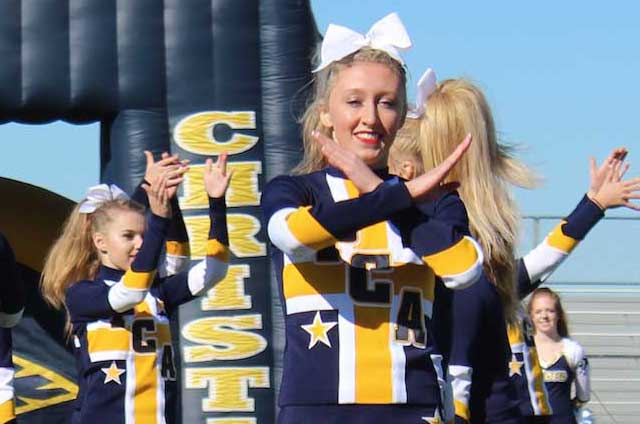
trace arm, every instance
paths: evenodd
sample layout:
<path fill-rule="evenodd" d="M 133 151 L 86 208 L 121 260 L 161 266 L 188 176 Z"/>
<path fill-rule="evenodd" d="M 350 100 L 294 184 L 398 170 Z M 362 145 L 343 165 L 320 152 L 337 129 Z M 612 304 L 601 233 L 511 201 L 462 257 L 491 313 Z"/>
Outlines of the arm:
<path fill-rule="evenodd" d="M 184 221 L 177 197 L 174 195 L 170 197 L 171 201 L 171 207 L 173 212 L 166 239 L 165 248 L 165 252 L 160 261 L 158 272 L 160 277 L 177 274 L 188 266 L 189 262 L 190 250 L 187 230 Z M 188 160 L 180 161 L 177 155 L 169 156 L 169 153 L 163 153 L 161 160 L 155 162 L 151 152 L 145 151 L 147 164 L 144 178 L 134 191 L 132 195 L 132 199 L 148 208 L 149 204 L 148 198 L 146 192 L 141 186 L 167 171 L 174 172 L 176 176 L 171 183 L 175 185 L 176 189 L 182 180 L 182 176 L 187 169 Z"/>
<path fill-rule="evenodd" d="M 25 292 L 22 280 L 18 271 L 13 250 L 4 236 L 0 233 L 0 327 L 13 327 L 18 323 L 23 313 L 25 301 Z"/>
<path fill-rule="evenodd" d="M 97 282 L 82 282 L 74 284 L 67 289 L 65 303 L 70 315 L 71 321 L 103 319 L 128 310 L 143 301 L 155 278 L 155 271 L 169 221 L 165 218 L 151 214 L 148 219 L 147 227 L 144 234 L 144 241 L 131 266 L 125 273 L 121 279 L 111 286 Z"/>
<path fill-rule="evenodd" d="M 230 252 L 226 216 L 225 194 L 232 175 L 232 171 L 227 171 L 227 153 L 222 153 L 214 165 L 211 159 L 207 159 L 204 176 L 204 185 L 209 197 L 209 206 L 210 226 L 205 259 L 194 266 L 186 273 L 182 273 L 168 278 L 160 287 L 160 296 L 170 309 L 203 294 L 215 284 L 223 279 L 227 273 Z"/>
<path fill-rule="evenodd" d="M 474 239 L 469 236 L 468 219 L 465 207 L 457 194 L 453 193 L 447 193 L 435 202 L 428 202 L 420 205 L 420 210 L 427 215 L 427 219 L 416 226 L 411 233 L 411 247 L 434 271 L 434 273 L 440 277 L 447 288 L 458 289 L 467 287 L 474 283 L 480 276 L 482 272 L 483 256 L 481 248 Z"/>
<path fill-rule="evenodd" d="M 588 361 L 584 353 L 582 346 L 575 341 L 571 340 L 570 348 L 568 349 L 568 353 L 570 364 L 574 370 L 575 374 L 575 381 L 574 379 L 576 397 L 575 397 L 574 402 L 579 406 L 589 401 L 590 399 L 590 371 Z"/>
<path fill-rule="evenodd" d="M 347 236 L 363 228 L 386 219 L 395 213 L 411 206 L 412 200 L 404 184 L 396 178 L 387 181 L 381 184 L 373 191 L 353 199 L 337 202 L 330 201 L 320 202 L 311 200 L 311 196 L 300 180 L 293 177 L 282 176 L 274 179 L 265 188 L 261 202 L 264 214 L 268 222 L 268 235 L 273 244 L 284 253 L 293 257 L 304 258 L 312 256 L 317 251 L 332 245 L 339 239 Z"/>
<path fill-rule="evenodd" d="M 518 292 L 520 299 L 524 298 L 548 278 L 575 248 L 579 243 L 604 215 L 603 210 L 585 195 L 573 211 L 547 235 L 542 242 L 518 261 Z"/>

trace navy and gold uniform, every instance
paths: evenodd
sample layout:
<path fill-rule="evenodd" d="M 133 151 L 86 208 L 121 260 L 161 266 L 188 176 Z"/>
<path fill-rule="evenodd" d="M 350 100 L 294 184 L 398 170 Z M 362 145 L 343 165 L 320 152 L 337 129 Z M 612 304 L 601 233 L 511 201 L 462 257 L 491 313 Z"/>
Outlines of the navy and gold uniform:
<path fill-rule="evenodd" d="M 573 403 L 571 397 L 571 384 L 575 383 L 576 400 L 580 403 L 587 403 L 590 398 L 589 368 L 587 359 L 580 344 L 568 338 L 562 338 L 563 346 L 561 355 L 551 363 L 541 362 L 544 378 L 544 383 L 548 391 L 553 412 L 551 419 L 551 424 L 576 424 Z"/>
<path fill-rule="evenodd" d="M 173 422 L 175 414 L 176 374 L 168 316 L 180 305 L 203 293 L 213 284 L 223 279 L 227 270 L 228 246 L 224 199 L 210 199 L 211 226 L 206 258 L 186 272 L 164 278 L 155 275 L 159 256 L 169 223 L 167 219 L 150 214 L 144 236 L 144 242 L 129 270 L 125 272 L 101 266 L 94 281 L 79 281 L 66 290 L 66 306 L 70 316 L 75 355 L 77 363 L 80 388 L 73 423 L 111 422 L 134 423 L 158 423 Z"/>
<path fill-rule="evenodd" d="M 14 367 L 12 359 L 12 339 L 11 328 L 17 324 L 22 316 L 25 302 L 25 291 L 17 267 L 14 253 L 6 238 L 0 232 L 0 424 L 15 422 L 15 406 L 13 380 L 14 376 Z"/>
<path fill-rule="evenodd" d="M 518 296 L 523 299 L 548 278 L 604 215 L 603 210 L 585 195 L 571 213 L 551 231 L 539 245 L 518 261 Z M 516 384 L 521 402 L 521 409 L 523 416 L 549 416 L 553 412 L 548 397 L 543 380 L 543 374 L 533 340 L 531 323 L 525 314 L 521 314 L 520 326 L 509 327 L 509 337 L 513 356 L 510 363 L 511 377 Z"/>
<path fill-rule="evenodd" d="M 272 256 L 283 299 L 286 329 L 283 378 L 279 401 L 281 407 L 280 422 L 380 422 L 386 414 L 393 414 L 394 422 L 439 422 L 441 398 L 438 374 L 439 360 L 429 330 L 437 274 L 448 287 L 459 288 L 472 284 L 481 272 L 482 255 L 476 243 L 434 217 L 428 217 L 415 208 L 403 182 L 384 171 L 378 174 L 385 180 L 374 192 L 360 195 L 352 183 L 339 171 L 329 168 L 308 175 L 277 177 L 266 186 L 262 199 L 262 205 L 268 224 L 268 234 L 273 245 Z M 449 195 L 442 209 L 465 214 L 463 205 L 457 196 Z"/>

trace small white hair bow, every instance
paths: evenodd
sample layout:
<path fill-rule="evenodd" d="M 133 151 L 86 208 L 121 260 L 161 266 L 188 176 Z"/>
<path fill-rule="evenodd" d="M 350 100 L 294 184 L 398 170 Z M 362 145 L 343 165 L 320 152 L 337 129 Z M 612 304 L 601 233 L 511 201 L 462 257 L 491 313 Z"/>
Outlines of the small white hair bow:
<path fill-rule="evenodd" d="M 412 45 L 410 38 L 402 22 L 396 13 L 391 13 L 373 24 L 365 36 L 344 26 L 330 24 L 323 40 L 321 50 L 321 63 L 313 72 L 318 72 L 333 62 L 339 60 L 364 47 L 368 47 L 386 52 L 393 58 L 404 65 L 400 52 L 409 49 Z"/>
<path fill-rule="evenodd" d="M 125 192 L 115 185 L 100 184 L 95 186 L 90 187 L 85 198 L 80 205 L 79 212 L 87 214 L 93 213 L 96 209 L 106 202 L 114 200 L 128 200 L 129 196 Z"/>
<path fill-rule="evenodd" d="M 435 72 L 429 67 L 422 75 L 417 84 L 417 89 L 415 105 L 408 110 L 407 117 L 415 119 L 420 118 L 425 111 L 425 106 L 428 98 L 435 90 L 437 86 L 437 81 Z"/>

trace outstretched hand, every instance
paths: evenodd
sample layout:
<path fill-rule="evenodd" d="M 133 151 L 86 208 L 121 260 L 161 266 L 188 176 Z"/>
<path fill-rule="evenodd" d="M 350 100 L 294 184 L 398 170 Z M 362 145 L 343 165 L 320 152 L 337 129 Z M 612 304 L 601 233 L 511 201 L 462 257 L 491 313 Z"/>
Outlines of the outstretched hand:
<path fill-rule="evenodd" d="M 169 195 L 170 191 L 167 187 L 167 183 L 169 180 L 169 173 L 163 173 L 154 177 L 152 181 L 147 181 L 151 184 L 143 183 L 142 187 L 145 191 L 149 200 L 149 206 L 151 210 L 155 215 L 166 218 L 170 218 L 172 213 L 170 200 L 171 196 Z"/>
<path fill-rule="evenodd" d="M 215 164 L 211 158 L 206 159 L 204 174 L 204 183 L 205 189 L 209 197 L 216 198 L 224 197 L 226 191 L 233 173 L 232 169 L 227 170 L 227 160 L 228 154 L 225 152 L 219 155 Z"/>
<path fill-rule="evenodd" d="M 321 146 L 321 151 L 328 163 L 333 166 L 342 171 L 349 180 L 351 180 L 360 193 L 364 194 L 372 191 L 384 181 L 374 173 L 356 154 L 349 150 L 344 148 L 336 142 L 318 131 L 313 131 L 312 136 Z"/>
<path fill-rule="evenodd" d="M 170 199 L 176 194 L 178 187 L 184 178 L 184 174 L 188 171 L 189 160 L 180 160 L 178 154 L 170 155 L 166 152 L 162 153 L 160 160 L 156 162 L 151 151 L 144 151 L 146 159 L 146 167 L 144 179 L 150 183 L 157 179 L 164 178 L 165 174 L 167 175 L 166 184 L 167 193 Z"/>
<path fill-rule="evenodd" d="M 628 152 L 625 148 L 616 148 L 609 156 L 600 167 L 597 167 L 593 158 L 590 159 L 591 182 L 589 191 L 586 195 L 601 207 L 605 209 L 620 207 L 624 206 L 630 209 L 640 211 L 640 206 L 631 202 L 632 199 L 640 199 L 640 176 L 623 181 L 622 179 L 629 168 L 629 163 L 623 162 Z"/>

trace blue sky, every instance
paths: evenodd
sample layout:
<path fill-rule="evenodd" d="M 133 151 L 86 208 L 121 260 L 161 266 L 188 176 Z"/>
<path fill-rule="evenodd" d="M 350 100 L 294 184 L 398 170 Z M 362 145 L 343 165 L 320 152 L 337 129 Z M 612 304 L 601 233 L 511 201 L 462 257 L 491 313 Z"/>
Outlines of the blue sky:
<path fill-rule="evenodd" d="M 629 0 L 608 3 L 592 1 L 574 2 L 554 2 L 547 0 L 535 2 L 448 2 L 369 0 L 312 0 L 312 5 L 319 30 L 324 33 L 329 22 L 341 24 L 364 33 L 374 21 L 393 11 L 398 12 L 413 39 L 414 48 L 405 55 L 411 79 L 409 92 L 413 98 L 415 81 L 426 67 L 434 67 L 439 79 L 463 76 L 471 79 L 484 89 L 492 106 L 501 138 L 505 141 L 523 145 L 522 158 L 545 178 L 545 186 L 533 191 L 517 191 L 517 199 L 525 214 L 563 215 L 570 212 L 588 186 L 588 157 L 604 158 L 612 147 L 623 145 L 630 149 L 631 175 L 640 175 L 640 149 L 637 100 L 640 96 L 640 55 L 638 51 L 640 5 Z M 4 147 L 0 160 L 0 175 L 32 183 L 78 200 L 88 186 L 97 182 L 99 177 L 98 125 L 78 126 L 55 122 L 46 126 L 0 125 L 0 141 Z M 618 254 L 625 254 L 630 263 L 631 240 L 640 238 L 640 223 L 602 223 L 570 261 L 615 261 Z M 627 263 L 617 279 L 640 279 L 640 266 Z M 606 275 L 606 267 L 593 267 L 598 270 L 593 278 L 598 279 Z M 630 216 L 628 211 L 616 210 L 609 215 Z"/>

